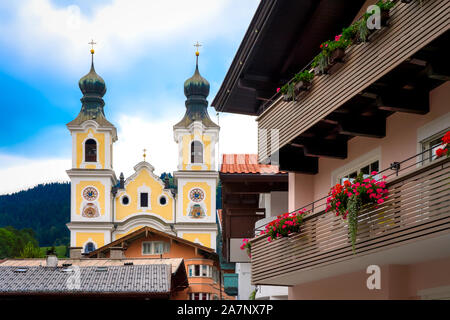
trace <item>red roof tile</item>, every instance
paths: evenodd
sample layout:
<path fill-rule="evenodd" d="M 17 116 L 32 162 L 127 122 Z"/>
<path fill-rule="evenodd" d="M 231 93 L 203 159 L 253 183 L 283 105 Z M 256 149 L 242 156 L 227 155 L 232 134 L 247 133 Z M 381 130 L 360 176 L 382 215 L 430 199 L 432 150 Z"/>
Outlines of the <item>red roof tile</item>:
<path fill-rule="evenodd" d="M 260 164 L 258 162 L 258 158 L 257 154 L 223 154 L 222 164 L 220 171 L 222 173 L 227 173 L 250 174 L 259 174 L 264 173 L 268 174 L 283 173 L 276 165 Z"/>

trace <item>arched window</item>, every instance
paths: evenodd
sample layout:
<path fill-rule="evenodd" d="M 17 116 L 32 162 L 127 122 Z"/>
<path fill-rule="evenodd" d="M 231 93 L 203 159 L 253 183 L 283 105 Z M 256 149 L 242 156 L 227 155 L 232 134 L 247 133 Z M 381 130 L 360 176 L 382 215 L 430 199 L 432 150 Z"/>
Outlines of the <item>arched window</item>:
<path fill-rule="evenodd" d="M 88 242 L 85 246 L 85 250 L 84 251 L 85 253 L 89 253 L 95 250 L 95 246 L 92 242 Z"/>
<path fill-rule="evenodd" d="M 97 145 L 96 141 L 92 139 L 88 139 L 85 143 L 85 162 L 97 162 Z"/>
<path fill-rule="evenodd" d="M 202 144 L 198 141 L 193 141 L 191 144 L 191 163 L 203 163 L 203 148 Z"/>

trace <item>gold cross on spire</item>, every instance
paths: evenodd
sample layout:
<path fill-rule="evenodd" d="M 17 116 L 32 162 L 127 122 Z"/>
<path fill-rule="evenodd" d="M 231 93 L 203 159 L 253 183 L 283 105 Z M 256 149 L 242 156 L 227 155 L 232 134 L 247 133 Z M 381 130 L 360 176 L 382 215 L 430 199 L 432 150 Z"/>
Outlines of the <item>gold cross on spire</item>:
<path fill-rule="evenodd" d="M 91 41 L 87 44 L 91 45 L 91 51 L 90 49 L 91 54 L 94 54 L 95 50 L 94 52 L 94 45 L 97 44 L 92 38 Z"/>
<path fill-rule="evenodd" d="M 144 162 L 146 159 L 146 151 L 148 150 L 144 149 L 143 150 L 144 153 L 143 154 Z"/>
<path fill-rule="evenodd" d="M 194 43 L 194 47 L 196 47 L 196 56 L 199 56 L 199 47 L 203 46 L 197 41 L 195 45 Z"/>

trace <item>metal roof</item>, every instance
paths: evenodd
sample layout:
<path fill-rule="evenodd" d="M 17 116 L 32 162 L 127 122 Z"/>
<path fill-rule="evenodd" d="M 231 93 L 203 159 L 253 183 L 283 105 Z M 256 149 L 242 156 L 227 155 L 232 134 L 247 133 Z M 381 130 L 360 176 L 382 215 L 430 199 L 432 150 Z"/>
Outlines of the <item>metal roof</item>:
<path fill-rule="evenodd" d="M 155 265 L 139 265 L 91 267 L 79 267 L 80 277 L 79 287 L 71 288 L 69 278 L 73 279 L 76 275 L 75 268 L 71 267 L 32 267 L 0 266 L 0 295 L 5 294 L 53 294 L 57 293 L 74 294 L 84 294 L 88 293 L 103 294 L 153 294 L 170 293 L 171 273 L 169 264 L 157 264 Z"/>

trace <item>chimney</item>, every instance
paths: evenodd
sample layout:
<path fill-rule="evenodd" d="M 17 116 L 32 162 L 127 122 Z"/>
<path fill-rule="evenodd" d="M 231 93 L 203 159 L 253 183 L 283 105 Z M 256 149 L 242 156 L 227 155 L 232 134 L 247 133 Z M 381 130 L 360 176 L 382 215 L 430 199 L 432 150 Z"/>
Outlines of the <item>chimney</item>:
<path fill-rule="evenodd" d="M 70 258 L 73 259 L 81 259 L 82 247 L 71 247 L 69 248 L 70 252 Z"/>
<path fill-rule="evenodd" d="M 56 255 L 48 255 L 46 258 L 46 266 L 49 267 L 57 267 L 58 265 L 58 259 Z"/>
<path fill-rule="evenodd" d="M 124 253 L 124 248 L 120 247 L 111 247 L 110 250 L 110 259 L 115 259 L 120 260 L 125 258 Z"/>

